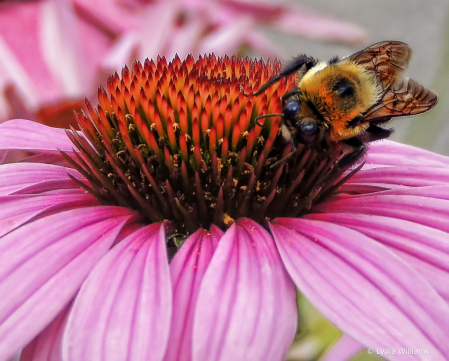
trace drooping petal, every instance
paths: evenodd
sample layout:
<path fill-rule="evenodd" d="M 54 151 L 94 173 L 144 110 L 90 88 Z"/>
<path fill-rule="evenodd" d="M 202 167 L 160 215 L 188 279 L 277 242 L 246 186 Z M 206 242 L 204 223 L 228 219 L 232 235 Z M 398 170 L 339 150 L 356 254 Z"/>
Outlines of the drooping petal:
<path fill-rule="evenodd" d="M 449 214 L 449 202 L 448 200 L 409 195 L 380 195 L 351 197 L 342 199 L 334 198 L 322 203 L 314 207 L 314 212 L 338 213 L 342 212 L 349 213 L 358 213 L 372 215 L 377 215 L 401 219 L 424 225 L 447 232 L 449 232 L 449 224 L 447 221 Z"/>
<path fill-rule="evenodd" d="M 74 295 L 87 275 L 98 261 L 108 250 L 122 227 L 134 212 L 123 208 L 106 206 L 76 209 L 49 216 L 23 226 L 0 238 L 0 292 L 2 299 L 0 306 L 0 359 L 7 359 L 37 335 L 58 314 Z"/>
<path fill-rule="evenodd" d="M 130 234 L 113 248 L 99 263 L 86 280 L 76 298 L 68 320 L 63 340 L 63 359 L 68 360 L 111 360 L 162 360 L 167 346 L 172 308 L 172 292 L 169 269 L 165 245 L 165 235 L 164 226 L 160 224 L 153 224 L 145 227 L 140 226 L 138 230 Z"/>
<path fill-rule="evenodd" d="M 66 210 L 99 205 L 99 201 L 92 196 L 84 193 L 78 194 L 66 194 L 53 194 L 42 196 L 12 196 L 0 197 L 0 237 L 32 219 L 35 220 L 56 211 L 61 212 Z"/>
<path fill-rule="evenodd" d="M 31 342 L 23 349 L 21 356 L 20 361 L 37 361 L 41 360 L 50 361 L 61 361 L 61 344 L 62 336 L 67 316 L 71 307 L 71 303 L 65 307 L 55 319 Z"/>
<path fill-rule="evenodd" d="M 7 195 L 35 184 L 41 184 L 47 181 L 59 181 L 62 185 L 70 181 L 73 187 L 80 188 L 69 177 L 68 175 L 80 180 L 84 178 L 79 172 L 73 169 L 60 166 L 47 164 L 23 163 L 13 163 L 9 164 L 0 165 L 0 195 Z"/>
<path fill-rule="evenodd" d="M 428 283 L 417 272 L 385 246 L 360 233 L 345 227 L 326 222 L 284 218 L 273 221 L 271 229 L 280 253 L 286 267 L 298 287 L 320 311 L 342 330 L 365 345 L 372 348 L 408 348 L 411 343 L 416 348 L 429 349 L 435 360 L 443 360 L 445 355 L 449 354 L 449 347 L 443 335 L 449 333 L 449 307 Z M 405 355 L 399 355 L 397 359 L 407 359 Z M 409 355 L 409 359 L 416 359 L 413 355 Z"/>
<path fill-rule="evenodd" d="M 168 346 L 164 361 L 190 360 L 192 352 L 192 337 L 194 313 L 199 291 L 202 280 L 219 240 L 223 233 L 218 227 L 212 226 L 210 231 L 201 229 L 196 232 L 187 238 L 173 259 L 170 265 L 171 276 L 173 288 L 173 310 L 170 335 L 170 346 Z"/>
<path fill-rule="evenodd" d="M 380 165 L 403 166 L 432 167 L 448 168 L 449 166 L 447 157 L 439 154 L 415 147 L 388 140 L 381 141 L 370 144 L 370 150 L 365 155 L 366 164 Z"/>
<path fill-rule="evenodd" d="M 445 185 L 449 184 L 449 167 L 444 168 L 432 167 L 404 167 L 382 167 L 369 169 L 361 171 L 356 174 L 351 178 L 351 182 L 364 183 L 386 183 L 417 187 L 420 186 Z"/>
<path fill-rule="evenodd" d="M 47 153 L 59 153 L 58 149 L 68 152 L 72 152 L 74 147 L 73 144 L 67 136 L 64 130 L 50 127 L 31 121 L 20 119 L 15 119 L 0 124 L 0 150 L 23 150 Z"/>
<path fill-rule="evenodd" d="M 440 186 L 427 186 L 413 187 L 393 185 L 388 185 L 392 188 L 382 191 L 381 195 L 407 195 L 418 196 L 430 198 L 449 200 L 449 186 L 444 185 Z M 372 193 L 370 194 L 365 194 L 366 197 L 380 195 L 378 194 Z"/>
<path fill-rule="evenodd" d="M 351 213 L 323 213 L 319 214 L 309 214 L 306 218 L 326 221 L 343 225 L 356 230 L 384 244 L 393 250 L 416 270 L 436 289 L 439 294 L 447 300 L 449 300 L 449 289 L 448 285 L 449 273 L 449 233 L 415 223 L 395 218 Z"/>
<path fill-rule="evenodd" d="M 221 238 L 204 277 L 198 297 L 193 328 L 193 360 L 276 360 L 284 357 L 295 334 L 297 317 L 295 301 L 296 295 L 293 285 L 283 267 L 275 245 L 270 235 L 258 224 L 251 220 L 244 218 L 237 221 Z"/>

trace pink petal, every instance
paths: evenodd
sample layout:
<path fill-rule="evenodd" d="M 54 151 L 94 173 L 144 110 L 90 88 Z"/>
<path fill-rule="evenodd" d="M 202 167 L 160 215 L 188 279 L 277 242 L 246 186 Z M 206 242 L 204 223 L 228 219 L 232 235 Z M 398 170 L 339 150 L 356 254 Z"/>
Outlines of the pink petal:
<path fill-rule="evenodd" d="M 133 213 L 127 209 L 116 207 L 106 206 L 85 208 L 63 212 L 49 216 L 23 226 L 0 238 L 0 292 L 2 299 L 0 306 L 0 359 L 7 359 L 24 346 L 49 324 L 70 300 L 93 267 L 108 250 L 122 227 Z"/>
<path fill-rule="evenodd" d="M 0 195 L 5 195 L 14 193 L 34 185 L 41 184 L 51 181 L 55 181 L 60 182 L 61 186 L 69 180 L 72 188 L 79 188 L 79 186 L 69 178 L 69 174 L 75 178 L 80 180 L 84 179 L 79 172 L 73 169 L 60 166 L 38 163 L 12 163 L 8 164 L 0 165 Z"/>
<path fill-rule="evenodd" d="M 20 361 L 37 361 L 41 360 L 50 361 L 61 361 L 61 344 L 62 336 L 67 316 L 71 307 L 71 303 L 65 307 L 53 321 L 30 343 L 23 349 L 21 356 Z"/>
<path fill-rule="evenodd" d="M 64 194 L 53 194 L 42 196 L 12 196 L 0 197 L 0 237 L 32 219 L 35 220 L 51 213 L 84 207 L 100 205 L 99 203 L 93 196 L 86 194 Z"/>
<path fill-rule="evenodd" d="M 37 194 L 47 195 L 52 194 L 85 194 L 88 192 L 80 187 L 74 187 L 74 182 L 70 179 L 66 180 L 52 180 L 34 184 L 25 187 L 11 193 L 11 195 L 22 195 L 26 194 L 30 195 Z M 90 205 L 98 205 L 93 203 Z"/>
<path fill-rule="evenodd" d="M 39 18 L 42 7 L 45 6 L 45 2 L 38 2 L 34 3 L 26 2 L 28 3 L 16 4 L 2 7 L 0 14 L 0 36 L 11 53 L 12 57 L 2 66 L 16 71 L 8 75 L 14 80 L 14 85 L 21 89 L 23 83 L 27 84 L 28 88 L 31 88 L 31 96 L 41 99 L 52 97 L 58 93 L 59 87 L 52 75 L 41 52 L 40 46 L 41 44 L 39 36 Z M 18 64 L 10 64 L 13 60 Z M 15 68 L 19 68 L 18 72 Z"/>
<path fill-rule="evenodd" d="M 168 49 L 164 52 L 168 59 L 172 58 L 177 54 L 183 60 L 188 54 L 193 52 L 197 49 L 197 45 L 203 35 L 205 31 L 205 26 L 204 19 L 199 16 L 193 18 L 188 22 L 182 26 L 176 28 L 172 31 L 171 40 Z"/>
<path fill-rule="evenodd" d="M 434 359 L 443 360 L 443 355 L 449 354 L 449 346 L 444 337 L 449 331 L 449 306 L 418 273 L 386 247 L 356 231 L 327 222 L 285 218 L 275 220 L 271 227 L 278 248 L 285 265 L 298 287 L 315 306 L 338 327 L 361 343 L 372 348 L 407 348 L 412 344 L 414 348 L 429 349 Z M 397 359 L 405 359 L 403 355 L 399 355 Z"/>
<path fill-rule="evenodd" d="M 347 335 L 343 334 L 336 343 L 331 346 L 330 350 L 326 352 L 324 356 L 319 361 L 345 361 L 349 360 L 353 356 L 364 349 L 365 347 L 354 339 Z"/>
<path fill-rule="evenodd" d="M 385 183 L 396 184 L 412 186 L 448 185 L 449 181 L 449 167 L 445 168 L 428 167 L 428 168 L 420 166 L 422 167 L 381 167 L 360 171 L 351 178 L 351 182 L 364 183 Z"/>
<path fill-rule="evenodd" d="M 306 36 L 317 39 L 321 39 L 329 41 L 335 41 L 355 43 L 360 43 L 365 40 L 367 34 L 365 30 L 356 24 L 345 22 L 308 11 L 294 7 L 286 7 L 283 12 L 279 15 L 273 23 L 276 27 L 286 32 L 299 35 Z"/>
<path fill-rule="evenodd" d="M 40 14 L 40 33 L 41 51 L 52 74 L 57 81 L 61 89 L 61 94 L 70 98 L 81 97 L 88 92 L 87 85 L 90 85 L 84 69 L 89 66 L 89 63 L 85 64 L 85 58 L 82 52 L 83 39 L 80 38 L 80 31 L 76 12 L 75 12 L 71 3 L 67 1 L 50 1 L 42 3 Z M 52 101 L 58 101 L 59 97 L 51 100 Z"/>
<path fill-rule="evenodd" d="M 383 187 L 377 187 L 373 186 L 371 190 L 368 189 L 369 185 L 358 184 L 354 184 L 350 186 L 352 187 L 339 188 L 339 190 L 345 189 L 345 191 L 352 190 L 352 192 L 357 193 L 357 191 L 361 191 L 361 194 L 352 195 L 348 197 L 369 197 L 382 195 L 401 195 L 420 196 L 422 197 L 449 200 L 449 187 L 445 185 L 433 186 L 413 187 L 400 185 L 390 184 L 384 184 Z M 334 200 L 338 199 L 337 197 L 343 196 L 343 194 L 335 196 Z M 364 191 L 369 191 L 366 195 Z M 347 197 L 349 196 L 345 195 Z"/>
<path fill-rule="evenodd" d="M 108 52 L 104 57 L 101 62 L 102 73 L 111 73 L 122 68 L 124 64 L 130 62 L 134 55 L 138 50 L 140 38 L 138 33 L 126 33 L 117 40 L 110 48 Z"/>
<path fill-rule="evenodd" d="M 234 52 L 244 41 L 245 34 L 255 26 L 255 22 L 251 18 L 238 17 L 234 17 L 232 24 L 228 23 L 223 24 L 215 30 L 203 38 L 199 50 L 200 54 L 213 52 L 218 55 L 222 55 Z"/>
<path fill-rule="evenodd" d="M 296 296 L 294 287 L 283 267 L 275 245 L 270 235 L 258 224 L 251 220 L 245 218 L 237 221 L 224 235 L 220 240 L 205 275 L 199 292 L 193 329 L 193 360 L 278 360 L 284 357 L 293 339 L 296 330 L 297 314 L 295 300 Z"/>
<path fill-rule="evenodd" d="M 286 55 L 272 42 L 264 36 L 263 36 L 259 30 L 255 29 L 247 32 L 245 36 L 245 43 L 252 49 L 257 52 L 266 57 L 281 58 L 286 58 Z"/>
<path fill-rule="evenodd" d="M 192 337 L 194 313 L 200 287 L 202 280 L 219 240 L 223 233 L 219 228 L 212 226 L 210 232 L 202 229 L 199 230 L 187 238 L 175 256 L 170 265 L 171 276 L 173 287 L 173 311 L 171 324 L 170 341 L 170 345 L 167 350 L 164 360 L 166 361 L 173 360 L 174 361 L 182 359 L 190 361 L 192 352 Z"/>
<path fill-rule="evenodd" d="M 153 224 L 139 229 L 120 242 L 101 260 L 86 280 L 75 300 L 68 321 L 63 341 L 63 359 L 68 360 L 134 360 L 162 360 L 167 346 L 172 308 L 172 292 L 169 269 L 166 251 L 164 227 L 160 224 Z"/>
<path fill-rule="evenodd" d="M 388 140 L 377 142 L 370 144 L 370 148 L 365 157 L 367 164 L 402 166 L 433 167 L 447 168 L 449 165 L 448 157 L 422 149 L 415 147 Z"/>
<path fill-rule="evenodd" d="M 58 165 L 66 167 L 72 167 L 72 165 L 68 163 L 60 153 L 47 154 L 45 153 L 43 154 L 38 154 L 30 156 L 20 161 L 22 162 L 37 163 L 42 163 Z"/>
<path fill-rule="evenodd" d="M 140 36 L 141 44 L 139 54 L 139 59 L 151 58 L 155 58 L 162 53 L 166 45 L 170 40 L 171 34 L 176 24 L 179 9 L 176 1 L 161 1 L 159 2 L 155 2 L 141 10 L 140 21 Z"/>
<path fill-rule="evenodd" d="M 420 196 L 406 195 L 374 195 L 372 196 L 361 196 L 342 199 L 331 199 L 318 205 L 313 208 L 314 212 L 337 213 L 343 212 L 346 213 L 358 213 L 372 215 L 377 215 L 401 219 L 424 225 L 447 232 L 449 232 L 449 225 L 447 221 L 449 214 L 449 201 L 441 199 L 429 198 Z"/>
<path fill-rule="evenodd" d="M 127 3 L 116 2 L 112 2 L 108 0 L 98 0 L 94 2 L 87 0 L 73 0 L 76 9 L 83 15 L 83 18 L 90 19 L 108 32 L 118 35 L 131 30 L 136 29 L 136 24 L 134 15 L 124 5 Z"/>
<path fill-rule="evenodd" d="M 326 221 L 343 225 L 356 230 L 365 235 L 384 244 L 393 250 L 416 270 L 436 289 L 439 294 L 447 300 L 449 300 L 449 290 L 448 286 L 449 274 L 449 244 L 447 241 L 449 238 L 449 233 L 425 226 L 400 219 L 352 213 L 323 213 L 321 214 L 311 214 L 306 216 L 306 218 Z"/>
<path fill-rule="evenodd" d="M 20 119 L 15 119 L 0 124 L 0 150 L 21 150 L 36 151 L 48 153 L 59 153 L 58 149 L 68 152 L 72 152 L 74 147 L 73 143 L 69 139 L 65 133 L 65 130 L 50 127 L 31 121 Z"/>

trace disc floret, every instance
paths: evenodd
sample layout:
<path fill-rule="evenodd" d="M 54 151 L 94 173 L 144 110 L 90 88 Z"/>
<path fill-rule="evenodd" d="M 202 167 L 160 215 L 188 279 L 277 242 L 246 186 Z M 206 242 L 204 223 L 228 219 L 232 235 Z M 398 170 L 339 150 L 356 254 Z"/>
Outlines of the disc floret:
<path fill-rule="evenodd" d="M 169 219 L 176 227 L 178 232 L 188 234 L 201 227 L 207 228 L 214 224 L 225 230 L 237 217 L 248 217 L 262 223 L 265 218 L 302 215 L 313 203 L 329 193 L 338 175 L 320 184 L 342 153 L 338 146 L 323 153 L 311 146 L 299 145 L 294 155 L 285 162 L 275 164 L 292 152 L 292 146 L 281 136 L 279 115 L 258 120 L 264 126 L 256 125 L 256 116 L 282 112 L 281 96 L 296 85 L 294 77 L 282 80 L 257 97 L 243 95 L 258 88 L 281 69 L 281 64 L 277 61 L 267 63 L 234 57 L 207 55 L 196 60 L 190 55 L 183 62 L 177 56 L 169 64 L 163 56 L 154 61 L 135 62 L 132 68 L 124 67 L 120 76 L 116 73 L 108 79 L 107 89 L 100 88 L 98 92 L 98 105 L 95 109 L 86 99 L 86 112 L 76 116 L 82 133 L 67 132 L 79 151 L 75 160 L 66 157 L 85 176 L 90 184 L 80 184 L 104 203 L 128 207 L 138 210 L 149 223 Z"/>

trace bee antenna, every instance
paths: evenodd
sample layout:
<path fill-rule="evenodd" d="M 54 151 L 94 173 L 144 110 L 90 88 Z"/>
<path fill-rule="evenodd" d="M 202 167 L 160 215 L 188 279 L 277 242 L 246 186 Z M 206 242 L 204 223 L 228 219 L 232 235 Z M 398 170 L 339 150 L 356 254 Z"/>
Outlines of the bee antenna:
<path fill-rule="evenodd" d="M 274 114 L 269 114 L 258 116 L 255 120 L 256 124 L 259 126 L 263 127 L 263 123 L 261 123 L 257 120 L 270 117 L 278 116 L 281 116 L 282 118 L 283 114 L 281 113 L 272 113 Z"/>
<path fill-rule="evenodd" d="M 240 88 L 244 96 L 247 97 L 250 95 L 257 96 L 264 92 L 267 89 L 285 77 L 287 77 L 301 69 L 304 65 L 306 72 L 316 65 L 317 61 L 313 58 L 305 55 L 301 55 L 284 67 L 279 74 L 275 76 L 270 79 L 255 92 L 248 94 L 244 93 L 242 85 Z"/>

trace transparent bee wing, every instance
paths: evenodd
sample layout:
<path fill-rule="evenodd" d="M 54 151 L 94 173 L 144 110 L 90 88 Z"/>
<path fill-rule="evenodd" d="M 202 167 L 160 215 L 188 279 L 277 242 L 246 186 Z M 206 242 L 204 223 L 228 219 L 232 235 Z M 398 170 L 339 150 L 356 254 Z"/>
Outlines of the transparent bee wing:
<path fill-rule="evenodd" d="M 348 57 L 344 60 L 350 60 L 365 67 L 368 71 L 372 71 L 379 80 L 383 89 L 390 87 L 396 80 L 400 78 L 407 67 L 410 61 L 412 53 L 412 49 L 407 44 L 397 41 L 385 41 L 373 45 Z"/>
<path fill-rule="evenodd" d="M 368 121 L 371 123 L 381 123 L 394 117 L 413 115 L 423 113 L 434 107 L 438 101 L 438 95 L 434 91 L 423 86 L 412 79 L 406 78 L 400 78 L 397 82 L 382 93 L 380 101 L 368 110 L 364 115 L 364 122 Z"/>

